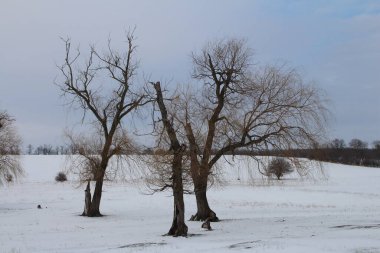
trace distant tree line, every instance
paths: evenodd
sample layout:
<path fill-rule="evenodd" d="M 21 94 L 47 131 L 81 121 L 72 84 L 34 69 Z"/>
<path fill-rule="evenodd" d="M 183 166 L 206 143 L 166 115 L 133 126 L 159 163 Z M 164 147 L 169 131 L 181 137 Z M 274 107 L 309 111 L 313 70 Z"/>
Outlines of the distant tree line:
<path fill-rule="evenodd" d="M 80 148 L 79 146 L 70 144 L 71 145 L 58 145 L 54 146 L 50 144 L 42 144 L 35 147 L 33 145 L 29 144 L 29 146 L 28 144 L 24 153 L 27 155 L 72 155 L 79 154 L 80 152 Z M 94 150 L 93 155 L 97 154 L 96 150 L 95 152 Z"/>
<path fill-rule="evenodd" d="M 239 150 L 229 154 L 238 155 L 270 156 L 295 157 L 314 160 L 352 165 L 375 167 L 380 167 L 380 140 L 373 141 L 370 149 L 368 143 L 356 138 L 352 139 L 347 145 L 343 139 L 336 139 L 322 145 L 316 144 L 315 148 L 297 149 L 272 149 L 256 152 L 245 150 Z"/>
<path fill-rule="evenodd" d="M 342 139 L 336 138 L 331 141 L 322 145 L 317 144 L 316 148 L 300 149 L 289 149 L 285 150 L 275 149 L 271 149 L 260 151 L 255 151 L 243 149 L 239 149 L 232 152 L 226 152 L 230 155 L 247 155 L 270 156 L 295 157 L 306 158 L 313 160 L 363 166 L 380 167 L 380 140 L 373 141 L 370 147 L 367 142 L 354 137 L 348 144 Z M 63 145 L 53 146 L 49 144 L 40 145 L 34 148 L 30 143 L 27 147 L 26 154 L 31 155 L 67 155 L 80 154 L 80 147 L 73 145 Z M 153 155 L 159 151 L 156 149 L 150 148 L 140 149 L 136 148 L 131 152 L 122 152 L 125 154 L 138 154 Z M 218 150 L 212 150 L 211 154 L 216 154 Z M 92 152 L 95 154 L 98 152 Z"/>
<path fill-rule="evenodd" d="M 350 141 L 347 146 L 343 139 L 337 139 L 337 138 L 328 143 L 324 145 L 320 148 L 320 152 L 319 158 L 320 160 L 338 163 L 355 165 L 376 167 L 380 167 L 380 140 L 373 141 L 371 147 L 369 147 L 368 143 L 359 139 L 355 138 Z"/>
<path fill-rule="evenodd" d="M 55 146 L 48 144 L 44 144 L 34 147 L 33 145 L 29 144 L 26 149 L 26 150 L 25 154 L 30 155 L 67 155 L 74 154 L 72 149 L 70 146 L 66 146 L 62 145 Z"/>
<path fill-rule="evenodd" d="M 348 144 L 342 139 L 336 138 L 329 142 L 321 145 L 316 145 L 316 148 L 312 149 L 300 149 L 274 150 L 254 151 L 242 149 L 236 150 L 233 152 L 226 152 L 230 155 L 248 155 L 271 156 L 296 157 L 305 158 L 314 160 L 353 165 L 377 167 L 380 167 L 380 140 L 373 141 L 370 147 L 367 142 L 354 137 Z M 34 147 L 29 143 L 26 150 L 26 155 L 67 155 L 80 154 L 79 146 L 69 145 L 63 145 L 53 146 L 49 144 L 45 144 Z M 134 149 L 133 152 L 125 152 L 125 154 L 139 154 L 152 155 L 155 153 L 159 152 L 157 149 L 149 148 L 143 149 Z M 212 154 L 216 154 L 217 150 L 212 150 Z M 92 152 L 95 154 L 98 152 Z"/>

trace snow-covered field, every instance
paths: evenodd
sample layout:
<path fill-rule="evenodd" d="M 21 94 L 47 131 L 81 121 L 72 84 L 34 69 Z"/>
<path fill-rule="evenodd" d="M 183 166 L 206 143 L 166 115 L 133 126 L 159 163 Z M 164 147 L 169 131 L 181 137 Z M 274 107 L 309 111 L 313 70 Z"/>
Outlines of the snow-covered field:
<path fill-rule="evenodd" d="M 312 178 L 300 179 L 292 175 L 281 182 L 264 180 L 256 173 L 250 173 L 247 169 L 255 166 L 252 162 L 240 161 L 234 166 L 224 163 L 224 175 L 227 185 L 223 187 L 218 186 L 211 189 L 208 194 L 211 207 L 222 221 L 218 223 L 212 223 L 212 231 L 202 230 L 200 222 L 187 222 L 190 235 L 186 238 L 176 238 L 163 236 L 169 229 L 172 217 L 172 199 L 169 191 L 152 195 L 143 195 L 144 187 L 138 184 L 118 183 L 105 183 L 101 211 L 105 216 L 101 218 L 88 218 L 79 216 L 83 210 L 84 186 L 78 188 L 76 182 L 56 183 L 53 178 L 64 166 L 64 158 L 59 156 L 24 156 L 22 160 L 27 175 L 16 183 L 0 188 L 0 252 L 165 252 L 336 252 L 369 253 L 380 252 L 380 169 L 332 164 L 324 164 L 325 176 L 317 172 Z M 185 199 L 187 218 L 195 213 L 195 197 L 188 194 Z M 43 209 L 36 209 L 40 203 Z"/>

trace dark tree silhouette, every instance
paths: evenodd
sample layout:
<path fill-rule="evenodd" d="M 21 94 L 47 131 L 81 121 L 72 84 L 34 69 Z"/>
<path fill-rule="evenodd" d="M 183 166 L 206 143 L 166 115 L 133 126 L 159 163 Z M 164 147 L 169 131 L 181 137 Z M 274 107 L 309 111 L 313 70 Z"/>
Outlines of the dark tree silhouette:
<path fill-rule="evenodd" d="M 167 235 L 180 236 L 186 236 L 187 234 L 188 228 L 185 223 L 185 207 L 183 197 L 183 177 L 182 179 L 183 171 L 183 159 L 186 149 L 186 145 L 181 144 L 177 135 L 178 134 L 170 118 L 167 108 L 165 104 L 162 90 L 160 82 L 152 83 L 154 87 L 155 93 L 155 102 L 158 106 L 161 118 L 160 122 L 162 123 L 163 128 L 166 137 L 170 143 L 170 147 L 168 151 L 161 154 L 162 158 L 155 161 L 159 161 L 156 166 L 162 167 L 166 164 L 171 164 L 170 180 L 171 184 L 165 184 L 162 190 L 168 187 L 172 188 L 173 192 L 174 205 L 173 220 L 172 225 Z M 164 138 L 164 136 L 159 134 L 160 138 Z"/>
<path fill-rule="evenodd" d="M 291 166 L 290 162 L 286 161 L 284 158 L 278 157 L 280 158 L 275 158 L 270 161 L 265 170 L 267 176 L 271 176 L 274 175 L 279 180 L 286 174 L 293 172 L 294 170 Z"/>
<path fill-rule="evenodd" d="M 219 41 L 207 44 L 200 53 L 194 53 L 192 57 L 194 66 L 193 77 L 201 86 L 200 90 L 184 95 L 181 104 L 183 104 L 182 117 L 178 120 L 183 126 L 188 142 L 191 165 L 191 172 L 197 204 L 197 212 L 190 220 L 204 220 L 217 221 L 218 217 L 210 207 L 207 198 L 208 180 L 218 160 L 226 154 L 233 153 L 239 149 L 249 149 L 253 151 L 272 149 L 286 149 L 312 147 L 324 134 L 326 112 L 320 93 L 314 86 L 305 83 L 295 69 L 288 69 L 284 66 L 270 66 L 254 69 L 251 60 L 251 51 L 243 40 L 232 39 Z"/>
<path fill-rule="evenodd" d="M 356 138 L 355 138 L 351 140 L 349 144 L 350 147 L 356 149 L 366 149 L 368 147 L 368 143 Z"/>
<path fill-rule="evenodd" d="M 71 102 L 83 110 L 83 118 L 90 118 L 94 130 L 91 136 L 82 141 L 80 135 L 69 138 L 73 143 L 72 145 L 83 158 L 82 169 L 91 172 L 91 178 L 86 178 L 96 182 L 94 191 L 88 212 L 83 215 L 90 216 L 101 216 L 99 208 L 101 199 L 103 182 L 110 159 L 114 156 L 123 153 L 123 151 L 129 144 L 125 128 L 125 118 L 139 107 L 147 103 L 145 95 L 140 93 L 137 89 L 133 89 L 138 65 L 134 59 L 135 49 L 133 32 L 127 33 L 127 51 L 121 53 L 112 49 L 110 39 L 108 45 L 108 51 L 103 54 L 99 53 L 94 47 L 91 47 L 88 58 L 82 68 L 79 64 L 80 54 L 79 49 L 73 56 L 71 48 L 71 43 L 69 39 L 64 40 L 66 50 L 65 59 L 63 65 L 59 67 L 64 80 L 58 84 L 64 95 L 69 97 Z M 100 82 L 106 82 L 107 86 L 101 86 Z"/>

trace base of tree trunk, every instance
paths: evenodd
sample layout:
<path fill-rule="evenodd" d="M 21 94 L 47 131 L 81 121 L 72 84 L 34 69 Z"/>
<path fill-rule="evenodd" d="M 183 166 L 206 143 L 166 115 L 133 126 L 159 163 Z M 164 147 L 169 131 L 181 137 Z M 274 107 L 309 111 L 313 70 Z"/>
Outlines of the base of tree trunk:
<path fill-rule="evenodd" d="M 81 216 L 90 217 L 103 217 L 97 207 L 97 210 L 93 210 L 91 198 L 91 195 L 90 182 L 89 180 L 85 191 L 85 203 L 84 210 Z"/>
<path fill-rule="evenodd" d="M 102 217 L 103 216 L 100 212 L 88 213 L 87 214 L 83 212 L 81 215 L 81 216 L 88 217 Z"/>
<path fill-rule="evenodd" d="M 84 210 L 81 216 L 88 216 L 89 213 L 91 208 L 91 195 L 90 182 L 89 180 L 86 188 L 85 191 L 85 203 Z"/>
<path fill-rule="evenodd" d="M 86 215 L 84 216 L 91 217 L 102 217 L 103 215 L 99 212 L 95 212 L 93 213 L 89 213 Z"/>
<path fill-rule="evenodd" d="M 220 221 L 218 217 L 216 215 L 211 209 L 207 214 L 201 214 L 197 213 L 197 214 L 191 216 L 190 221 L 205 221 L 207 220 L 211 222 L 218 222 Z"/>
<path fill-rule="evenodd" d="M 181 236 L 187 237 L 188 228 L 184 221 L 184 208 L 183 199 L 181 197 L 180 200 L 182 199 L 182 201 L 178 201 L 183 203 L 178 205 L 174 204 L 174 215 L 171 227 L 167 235 L 176 237 Z M 178 206 L 182 206 L 183 207 L 181 208 L 177 208 Z M 174 194 L 175 198 L 177 196 L 178 198 L 177 194 Z M 182 211 L 182 212 L 180 211 L 181 209 Z"/>
<path fill-rule="evenodd" d="M 187 236 L 188 228 L 185 224 L 182 224 L 178 226 L 173 224 L 168 233 L 167 234 L 167 235 L 176 237 L 181 236 L 185 237 Z"/>

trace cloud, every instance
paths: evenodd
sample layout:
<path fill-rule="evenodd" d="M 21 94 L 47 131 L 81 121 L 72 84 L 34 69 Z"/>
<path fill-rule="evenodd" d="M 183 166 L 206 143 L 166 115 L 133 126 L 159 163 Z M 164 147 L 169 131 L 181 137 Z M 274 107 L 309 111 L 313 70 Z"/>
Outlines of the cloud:
<path fill-rule="evenodd" d="M 371 126 L 380 124 L 378 109 L 380 100 L 376 96 L 380 91 L 380 80 L 378 68 L 378 62 L 380 58 L 380 1 L 329 0 L 303 1 L 298 0 L 288 1 L 247 0 L 227 1 L 180 1 L 174 0 L 152 1 L 93 1 L 85 0 L 79 1 L 37 0 L 32 2 L 17 0 L 3 0 L 0 12 L 0 29 L 2 33 L 0 44 L 0 105 L 18 118 L 20 131 L 26 140 L 34 141 L 51 142 L 61 137 L 62 130 L 68 124 L 57 87 L 52 84 L 58 72 L 54 64 L 62 62 L 64 47 L 58 36 L 70 36 L 74 44 L 78 44 L 84 50 L 92 43 L 102 49 L 110 36 L 116 48 L 124 51 L 125 45 L 124 31 L 130 27 L 137 26 L 138 57 L 141 61 L 141 71 L 154 79 L 170 80 L 174 83 L 188 81 L 191 64 L 189 56 L 191 51 L 199 49 L 207 40 L 236 36 L 246 38 L 255 52 L 256 62 L 266 63 L 284 60 L 299 68 L 307 79 L 314 80 L 327 91 L 332 101 L 336 119 L 332 126 L 337 137 L 350 138 L 361 128 L 362 136 L 356 136 L 370 141 L 378 136 L 378 131 Z M 29 129 L 33 121 L 33 129 L 42 129 L 32 134 Z M 49 131 L 44 131 L 46 125 L 52 126 Z"/>

